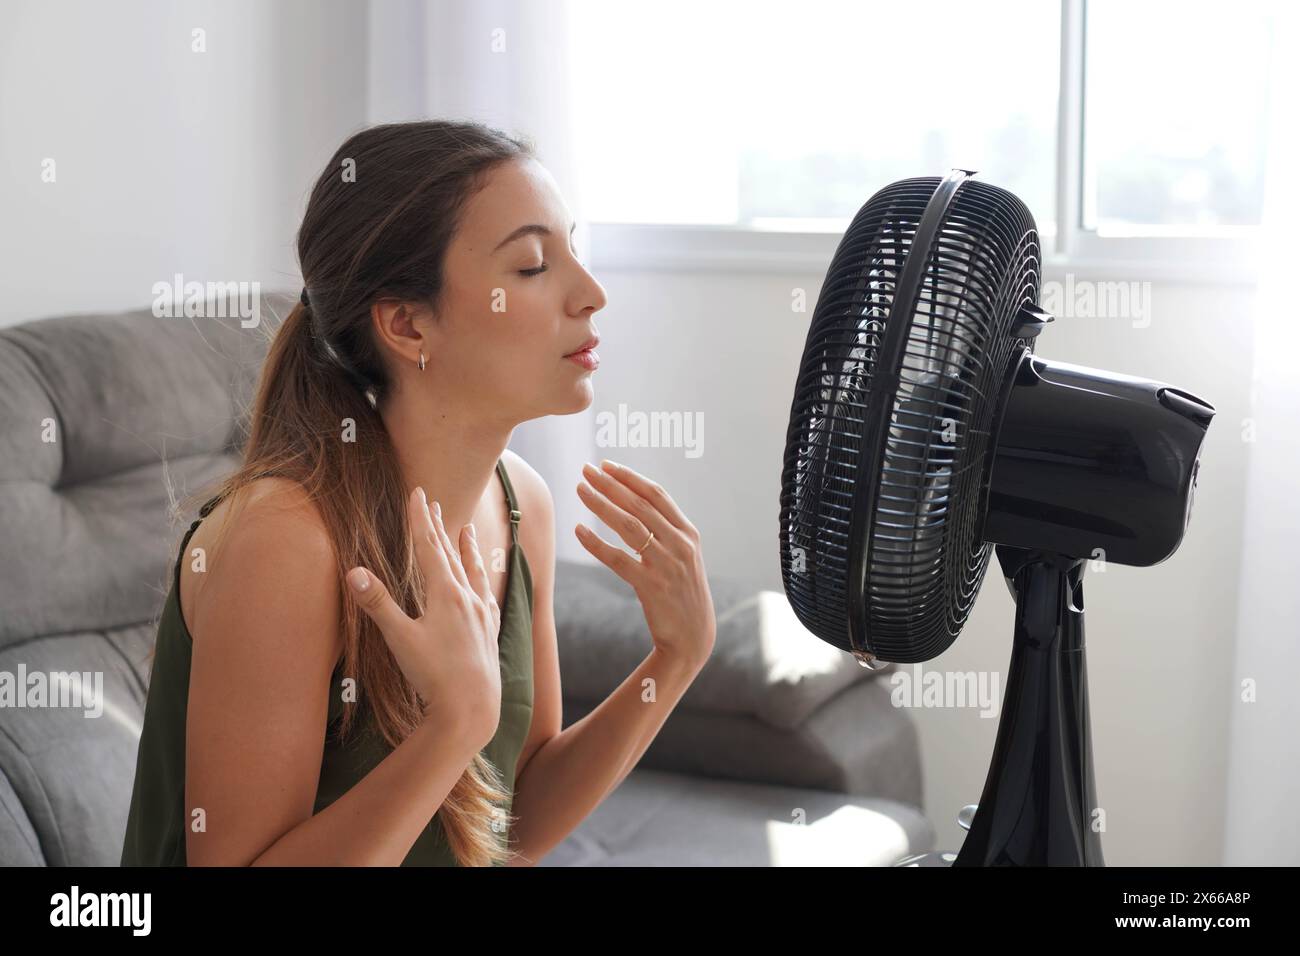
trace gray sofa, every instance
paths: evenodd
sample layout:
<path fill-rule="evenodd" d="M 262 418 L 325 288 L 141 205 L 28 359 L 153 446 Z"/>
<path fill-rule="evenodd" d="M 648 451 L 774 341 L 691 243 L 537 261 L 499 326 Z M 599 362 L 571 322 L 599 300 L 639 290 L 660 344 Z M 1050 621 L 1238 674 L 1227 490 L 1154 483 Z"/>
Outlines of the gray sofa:
<path fill-rule="evenodd" d="M 171 513 L 180 497 L 233 467 L 245 412 L 271 329 L 293 302 L 287 295 L 262 296 L 260 325 L 245 329 L 238 318 L 157 318 L 149 311 L 63 316 L 0 329 L 0 793 L 0 863 L 7 865 L 115 865 L 119 861 L 149 674 L 146 662 L 181 537 L 195 515 Z M 887 682 L 802 631 L 779 593 L 751 593 L 724 578 L 710 578 L 719 622 L 716 652 L 636 769 L 541 865 L 662 865 L 885 864 L 932 847 L 935 831 L 919 810 L 921 783 L 915 730 L 905 711 L 891 707 Z M 586 714 L 635 668 L 651 645 L 631 588 L 601 567 L 563 562 L 557 569 L 556 604 L 566 727 Z M 59 706 L 31 706 L 15 685 L 55 672 L 76 675 Z"/>

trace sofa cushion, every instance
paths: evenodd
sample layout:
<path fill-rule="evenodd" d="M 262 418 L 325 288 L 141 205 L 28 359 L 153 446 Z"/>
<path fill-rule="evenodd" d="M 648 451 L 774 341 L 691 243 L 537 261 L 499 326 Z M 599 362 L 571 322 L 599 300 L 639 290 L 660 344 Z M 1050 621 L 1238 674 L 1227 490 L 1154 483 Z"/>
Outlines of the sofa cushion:
<path fill-rule="evenodd" d="M 24 807 L 24 816 L 9 822 L 0 809 L 0 846 L 5 854 L 33 839 L 41 851 L 39 861 L 52 866 L 118 866 L 134 774 L 148 675 L 147 657 L 153 645 L 153 627 L 143 624 L 104 632 L 53 635 L 0 650 L 0 674 L 4 674 L 6 696 L 22 680 L 17 692 L 56 684 L 52 675 L 71 675 L 77 692 L 46 693 L 44 702 L 28 698 L 23 706 L 5 706 L 0 731 L 0 774 Z M 15 862 L 6 855 L 0 855 L 0 862 Z"/>
<path fill-rule="evenodd" d="M 889 687 L 884 681 L 868 681 L 845 688 L 795 729 L 778 728 L 752 715 L 689 710 L 679 707 L 671 714 L 638 763 L 638 767 L 887 798 L 914 805 L 922 804 L 922 775 L 916 726 L 907 711 L 893 706 Z M 565 697 L 564 726 L 577 722 L 599 703 Z"/>
<path fill-rule="evenodd" d="M 931 850 L 935 836 L 932 824 L 916 809 L 893 801 L 637 769 L 569 835 L 537 864 L 543 866 L 890 866 L 906 855 Z"/>
<path fill-rule="evenodd" d="M 0 646 L 47 634 L 97 630 L 141 623 L 160 609 L 180 537 L 193 514 L 175 514 L 178 501 L 233 469 L 267 336 L 288 307 L 287 296 L 263 296 L 259 325 L 245 328 L 237 317 L 155 317 L 149 309 L 121 313 L 75 315 L 30 322 L 0 330 L 0 523 L 7 547 L 0 559 Z"/>
<path fill-rule="evenodd" d="M 773 727 L 789 730 L 799 726 L 817 709 L 852 684 L 884 674 L 889 670 L 868 671 L 850 655 L 813 636 L 799 621 L 781 592 L 752 590 L 727 577 L 708 576 L 718 626 L 713 654 L 680 703 L 682 709 L 752 716 Z M 555 611 L 564 696 L 588 700 L 602 700 L 638 666 L 653 646 L 640 604 L 632 588 L 603 565 L 557 561 Z"/>
<path fill-rule="evenodd" d="M 20 798 L 13 788 L 5 774 L 0 773 L 0 863 L 6 866 L 38 866 L 46 863 L 39 840 Z"/>

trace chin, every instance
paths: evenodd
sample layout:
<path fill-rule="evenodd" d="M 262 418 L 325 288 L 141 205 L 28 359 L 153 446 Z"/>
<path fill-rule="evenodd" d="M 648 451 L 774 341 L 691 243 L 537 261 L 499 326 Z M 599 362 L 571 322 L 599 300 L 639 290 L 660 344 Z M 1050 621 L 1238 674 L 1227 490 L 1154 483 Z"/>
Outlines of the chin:
<path fill-rule="evenodd" d="M 553 414 L 561 415 L 574 414 L 585 410 L 593 403 L 595 393 L 591 375 L 584 375 L 574 386 L 570 392 L 557 403 L 557 407 Z"/>

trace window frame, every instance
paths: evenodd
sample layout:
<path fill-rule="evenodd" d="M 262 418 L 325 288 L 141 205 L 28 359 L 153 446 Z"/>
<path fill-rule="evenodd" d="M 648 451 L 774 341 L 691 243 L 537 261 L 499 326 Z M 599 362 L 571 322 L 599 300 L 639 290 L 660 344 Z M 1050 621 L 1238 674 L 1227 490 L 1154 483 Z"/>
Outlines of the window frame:
<path fill-rule="evenodd" d="M 1043 231 L 1045 276 L 1073 275 L 1077 278 L 1175 282 L 1217 285 L 1253 285 L 1258 279 L 1259 228 L 1241 227 L 1210 236 L 1144 235 L 1125 236 L 1101 235 L 1083 227 L 1085 26 L 1087 0 L 1061 0 L 1060 63 L 1056 151 L 1055 232 Z M 593 268 L 634 271 L 799 274 L 826 270 L 844 231 L 721 225 L 667 224 L 593 221 L 589 222 Z"/>

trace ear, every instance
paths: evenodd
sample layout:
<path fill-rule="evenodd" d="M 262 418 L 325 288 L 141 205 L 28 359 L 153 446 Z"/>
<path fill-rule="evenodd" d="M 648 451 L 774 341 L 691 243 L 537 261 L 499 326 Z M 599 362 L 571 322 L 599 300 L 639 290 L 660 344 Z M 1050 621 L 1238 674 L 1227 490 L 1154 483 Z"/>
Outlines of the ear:
<path fill-rule="evenodd" d="M 421 348 L 427 360 L 434 352 L 433 336 L 437 327 L 431 315 L 415 303 L 397 299 L 381 299 L 371 305 L 371 320 L 376 342 L 382 352 L 399 363 L 416 363 Z"/>

